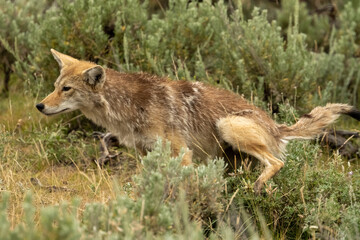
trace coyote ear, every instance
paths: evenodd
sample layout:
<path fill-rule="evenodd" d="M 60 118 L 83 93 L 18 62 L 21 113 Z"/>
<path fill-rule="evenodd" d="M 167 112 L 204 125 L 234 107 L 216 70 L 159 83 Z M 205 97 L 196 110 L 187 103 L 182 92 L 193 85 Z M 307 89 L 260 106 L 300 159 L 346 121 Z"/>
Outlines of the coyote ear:
<path fill-rule="evenodd" d="M 60 67 L 61 68 L 62 68 L 67 65 L 70 65 L 76 62 L 78 62 L 78 60 L 72 57 L 61 53 L 53 49 L 50 50 L 53 55 L 55 59 L 58 63 Z"/>
<path fill-rule="evenodd" d="M 86 82 L 93 87 L 97 86 L 101 86 L 105 81 L 105 72 L 104 68 L 98 65 L 96 66 L 95 66 L 83 71 L 82 73 L 84 77 L 85 82 Z"/>

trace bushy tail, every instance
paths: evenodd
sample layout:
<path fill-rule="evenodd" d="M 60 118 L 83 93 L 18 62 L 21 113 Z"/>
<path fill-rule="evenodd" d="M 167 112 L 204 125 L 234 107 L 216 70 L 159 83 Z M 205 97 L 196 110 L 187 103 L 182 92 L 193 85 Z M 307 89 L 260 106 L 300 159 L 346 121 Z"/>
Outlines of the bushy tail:
<path fill-rule="evenodd" d="M 295 125 L 289 126 L 283 125 L 279 125 L 280 135 L 281 133 L 281 139 L 287 140 L 296 139 L 311 139 L 315 137 L 319 134 L 323 133 L 324 128 L 335 121 L 341 114 L 345 114 L 350 116 L 360 121 L 360 111 L 349 105 L 345 104 L 328 104 L 323 107 L 316 107 L 308 114 L 303 115 Z"/>

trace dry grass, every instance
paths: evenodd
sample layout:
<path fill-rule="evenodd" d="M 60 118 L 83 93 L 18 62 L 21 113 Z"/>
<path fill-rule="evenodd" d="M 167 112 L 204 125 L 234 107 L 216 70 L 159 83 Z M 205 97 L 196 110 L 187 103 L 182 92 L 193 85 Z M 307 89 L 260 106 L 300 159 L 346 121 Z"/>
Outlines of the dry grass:
<path fill-rule="evenodd" d="M 22 206 L 27 191 L 32 191 L 34 204 L 38 212 L 41 207 L 58 204 L 65 201 L 69 202 L 75 198 L 81 198 L 80 211 L 87 203 L 94 202 L 106 203 L 115 198 L 118 192 L 132 193 L 124 190 L 131 180 L 131 176 L 138 172 L 137 161 L 132 157 L 124 157 L 123 162 L 115 166 L 102 168 L 94 163 L 93 159 L 99 156 L 99 146 L 96 139 L 79 139 L 75 142 L 67 141 L 60 143 L 52 149 L 48 149 L 45 142 L 47 138 L 57 130 L 51 126 L 59 125 L 63 122 L 61 117 L 46 117 L 37 112 L 35 105 L 36 99 L 26 96 L 15 96 L 8 99 L 2 99 L 0 103 L 0 130 L 2 150 L 0 147 L 0 192 L 10 192 L 9 215 L 9 220 L 13 226 L 20 222 L 23 212 Z M 64 151 L 73 151 L 68 155 L 62 155 Z M 58 156 L 67 156 L 67 159 L 58 159 Z M 58 162 L 67 162 L 64 165 Z M 82 148 L 85 144 L 87 149 Z"/>

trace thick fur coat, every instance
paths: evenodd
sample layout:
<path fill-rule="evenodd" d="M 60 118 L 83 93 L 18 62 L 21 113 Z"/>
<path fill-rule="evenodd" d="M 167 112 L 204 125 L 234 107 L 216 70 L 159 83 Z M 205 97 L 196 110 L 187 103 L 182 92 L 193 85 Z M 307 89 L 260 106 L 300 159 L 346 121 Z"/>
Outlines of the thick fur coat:
<path fill-rule="evenodd" d="M 235 150 L 245 152 L 259 159 L 266 167 L 256 182 L 254 188 L 256 193 L 260 192 L 264 183 L 278 172 L 284 165 L 283 159 L 286 143 L 292 139 L 310 139 L 323 132 L 324 128 L 335 121 L 342 114 L 347 114 L 360 120 L 360 113 L 351 106 L 344 104 L 328 104 L 324 107 L 318 107 L 302 117 L 297 123 L 292 126 L 280 125 L 275 122 L 262 110 L 249 103 L 243 98 L 235 93 L 198 82 L 182 81 L 175 81 L 142 73 L 120 73 L 110 69 L 106 69 L 91 62 L 81 61 L 64 54 L 51 50 L 61 69 L 60 75 L 55 83 L 55 90 L 36 106 L 43 114 L 50 115 L 79 109 L 87 118 L 104 127 L 118 138 L 121 144 L 134 148 L 143 154 L 151 150 L 158 136 L 171 141 L 172 150 L 174 155 L 178 155 L 181 148 L 187 149 L 182 161 L 183 165 L 191 164 L 193 156 L 202 159 L 221 155 L 225 146 L 230 146 Z"/>

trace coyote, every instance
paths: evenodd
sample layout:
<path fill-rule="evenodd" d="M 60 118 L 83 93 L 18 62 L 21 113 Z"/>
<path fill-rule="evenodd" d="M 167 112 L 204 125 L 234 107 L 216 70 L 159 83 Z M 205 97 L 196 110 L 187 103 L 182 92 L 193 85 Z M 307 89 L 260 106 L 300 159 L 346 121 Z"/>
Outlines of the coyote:
<path fill-rule="evenodd" d="M 118 138 L 119 142 L 128 147 L 133 147 L 143 154 L 152 149 L 156 139 L 160 137 L 170 141 L 173 156 L 177 156 L 182 148 L 186 149 L 182 159 L 182 165 L 191 165 L 193 156 L 200 159 L 222 155 L 223 150 L 227 145 L 235 150 L 244 152 L 257 158 L 266 167 L 256 181 L 254 187 L 254 191 L 259 194 L 265 182 L 275 175 L 284 165 L 284 153 L 287 142 L 292 139 L 311 139 L 322 133 L 325 127 L 335 121 L 342 114 L 346 114 L 360 121 L 360 112 L 353 107 L 346 104 L 328 104 L 323 107 L 317 107 L 307 114 L 300 118 L 296 124 L 288 126 L 275 123 L 264 111 L 253 105 L 235 93 L 199 82 L 183 81 L 172 81 L 164 77 L 158 77 L 143 73 L 121 73 L 90 62 L 79 60 L 51 49 L 52 54 L 60 66 L 60 74 L 55 83 L 55 90 L 35 107 L 45 115 L 51 115 L 73 111 L 78 109 L 87 117 L 99 125 L 104 127 Z"/>

